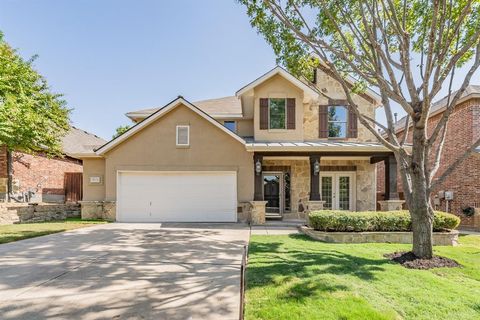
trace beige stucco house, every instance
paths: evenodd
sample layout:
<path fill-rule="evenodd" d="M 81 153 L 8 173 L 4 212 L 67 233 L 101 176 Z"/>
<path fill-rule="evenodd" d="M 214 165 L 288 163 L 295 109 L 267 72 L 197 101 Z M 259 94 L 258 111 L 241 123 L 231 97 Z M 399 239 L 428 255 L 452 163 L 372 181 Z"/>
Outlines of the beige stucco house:
<path fill-rule="evenodd" d="M 280 67 L 276 67 L 239 90 L 234 96 L 191 103 L 181 96 L 162 107 L 135 111 L 126 114 L 136 124 L 125 133 L 92 152 L 83 154 L 84 174 L 82 217 L 102 217 L 118 221 L 139 222 L 164 222 L 168 221 L 213 222 L 251 221 L 262 224 L 266 218 L 303 218 L 308 210 L 326 208 L 356 211 L 376 209 L 376 162 L 384 160 L 391 170 L 396 170 L 392 154 L 376 141 L 375 137 L 357 121 L 355 114 L 349 111 L 340 84 L 318 69 L 313 83 L 319 90 L 315 90 Z M 355 97 L 364 113 L 374 118 L 380 99 L 374 92 L 367 91 Z M 388 183 L 391 200 L 396 198 L 396 183 Z"/>

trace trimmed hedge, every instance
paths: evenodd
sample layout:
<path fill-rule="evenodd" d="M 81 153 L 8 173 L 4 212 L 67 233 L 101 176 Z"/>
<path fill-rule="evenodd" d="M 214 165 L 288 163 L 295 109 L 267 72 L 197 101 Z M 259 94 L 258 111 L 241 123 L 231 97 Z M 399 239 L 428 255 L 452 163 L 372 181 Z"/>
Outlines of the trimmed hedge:
<path fill-rule="evenodd" d="M 313 229 L 321 231 L 352 232 L 397 231 L 402 231 L 406 232 L 411 231 L 411 219 L 408 211 L 377 211 L 356 212 L 328 210 L 323 210 L 319 211 L 315 211 L 309 214 L 309 224 Z M 455 229 L 460 224 L 460 218 L 452 214 L 436 211 L 434 218 L 433 227 L 434 231 L 442 231 Z"/>

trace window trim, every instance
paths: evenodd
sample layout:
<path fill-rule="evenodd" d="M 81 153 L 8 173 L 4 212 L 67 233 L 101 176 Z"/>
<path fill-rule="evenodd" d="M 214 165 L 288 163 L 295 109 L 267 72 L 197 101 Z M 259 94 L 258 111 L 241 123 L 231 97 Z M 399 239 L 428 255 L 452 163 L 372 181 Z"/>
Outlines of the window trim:
<path fill-rule="evenodd" d="M 285 97 L 268 97 L 268 130 L 271 131 L 286 131 L 287 129 L 287 98 Z M 270 105 L 270 101 L 273 99 L 280 99 L 284 100 L 284 112 L 285 116 L 284 123 L 284 128 L 271 128 L 270 115 L 270 110 L 271 112 Z"/>
<path fill-rule="evenodd" d="M 223 123 L 224 127 L 235 133 L 236 133 L 238 128 L 237 127 L 237 121 L 235 120 L 224 120 Z M 225 123 L 228 123 L 226 122 L 233 123 L 235 126 L 235 130 L 231 130 L 227 127 L 226 127 Z"/>
<path fill-rule="evenodd" d="M 348 139 L 349 134 L 348 132 L 349 128 L 348 127 L 349 121 L 349 117 L 348 106 L 343 104 L 339 105 L 333 104 L 329 104 L 327 107 L 327 131 L 328 139 Z M 345 121 L 330 121 L 329 118 L 329 108 L 331 108 L 332 107 L 336 108 L 340 107 L 344 108 L 346 112 L 346 116 Z M 345 136 L 338 137 L 334 137 L 330 136 L 329 124 L 331 123 L 345 123 Z"/>
<path fill-rule="evenodd" d="M 188 125 L 177 125 L 176 128 L 176 146 L 181 147 L 186 147 L 190 146 L 190 126 Z M 185 144 L 180 144 L 179 141 L 179 129 L 182 128 L 187 128 L 187 143 Z"/>

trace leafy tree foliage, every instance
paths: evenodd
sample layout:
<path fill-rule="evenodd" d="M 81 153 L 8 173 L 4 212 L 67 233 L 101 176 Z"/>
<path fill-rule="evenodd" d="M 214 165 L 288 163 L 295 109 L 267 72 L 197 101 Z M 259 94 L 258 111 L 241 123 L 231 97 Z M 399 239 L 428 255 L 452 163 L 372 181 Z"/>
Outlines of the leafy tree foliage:
<path fill-rule="evenodd" d="M 4 41 L 3 34 L 0 33 L 0 145 L 4 145 L 10 150 L 20 150 L 26 152 L 40 152 L 52 155 L 61 155 L 61 138 L 69 128 L 69 116 L 70 110 L 66 108 L 66 103 L 59 94 L 51 93 L 46 81 L 33 67 L 34 57 L 29 60 L 24 60 L 15 50 Z"/>
<path fill-rule="evenodd" d="M 130 129 L 131 126 L 129 125 L 122 125 L 124 126 L 120 126 L 116 128 L 116 132 L 115 133 L 112 137 L 113 139 L 121 135 Z"/>

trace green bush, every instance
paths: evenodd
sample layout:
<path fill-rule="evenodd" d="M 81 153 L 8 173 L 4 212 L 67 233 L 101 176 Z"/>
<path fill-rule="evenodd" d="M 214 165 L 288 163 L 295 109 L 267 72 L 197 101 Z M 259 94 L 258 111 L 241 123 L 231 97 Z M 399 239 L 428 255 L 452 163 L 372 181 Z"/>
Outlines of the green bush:
<path fill-rule="evenodd" d="M 411 219 L 408 211 L 400 211 L 378 212 L 372 211 L 358 212 L 327 210 L 311 212 L 309 218 L 309 225 L 316 230 L 323 231 L 351 232 L 380 231 L 411 231 Z M 460 224 L 460 219 L 454 215 L 448 213 L 436 211 L 435 214 L 433 226 L 434 231 L 439 231 L 455 229 Z"/>
<path fill-rule="evenodd" d="M 452 214 L 444 212 L 438 211 L 435 212 L 433 227 L 435 232 L 436 231 L 441 231 L 446 229 L 449 230 L 455 229 L 460 223 L 460 218 Z"/>

